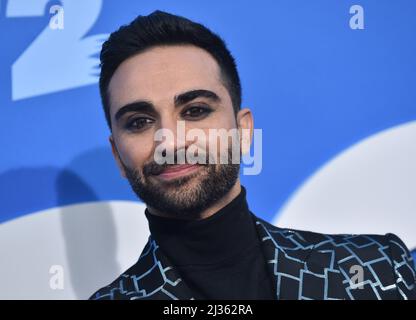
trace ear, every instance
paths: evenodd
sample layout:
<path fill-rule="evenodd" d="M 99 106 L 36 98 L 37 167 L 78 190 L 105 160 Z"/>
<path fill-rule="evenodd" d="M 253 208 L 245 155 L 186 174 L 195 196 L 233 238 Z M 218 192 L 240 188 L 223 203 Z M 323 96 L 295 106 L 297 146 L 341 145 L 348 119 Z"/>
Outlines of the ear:
<path fill-rule="evenodd" d="M 113 156 L 116 161 L 118 167 L 122 176 L 122 177 L 126 178 L 126 174 L 124 168 L 120 159 L 120 157 L 114 141 L 114 139 L 112 135 L 110 135 L 109 138 L 109 143 L 110 141 Z"/>
<path fill-rule="evenodd" d="M 250 109 L 246 108 L 239 110 L 237 114 L 237 125 L 239 129 L 240 137 L 240 148 L 242 154 L 245 154 L 249 152 L 252 141 L 253 134 L 254 128 L 254 124 L 253 115 Z"/>

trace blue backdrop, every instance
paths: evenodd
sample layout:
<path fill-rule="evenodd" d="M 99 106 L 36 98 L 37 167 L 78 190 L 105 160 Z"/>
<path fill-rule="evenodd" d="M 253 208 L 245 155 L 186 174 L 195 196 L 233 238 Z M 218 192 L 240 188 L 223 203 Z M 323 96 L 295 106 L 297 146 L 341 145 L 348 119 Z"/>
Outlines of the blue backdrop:
<path fill-rule="evenodd" d="M 259 176 L 242 176 L 252 211 L 264 219 L 272 221 L 288 198 L 315 172 L 336 155 L 369 136 L 390 128 L 416 120 L 416 18 L 416 1 L 315 0 L 203 1 L 123 0 L 111 1 L 91 0 L 87 1 L 3 0 L 0 5 L 0 222 L 4 223 L 40 210 L 83 202 L 117 200 L 137 200 L 126 182 L 120 178 L 107 141 L 108 133 L 97 88 L 98 58 L 101 43 L 109 33 L 141 14 L 147 14 L 157 9 L 181 15 L 204 24 L 223 37 L 236 58 L 243 86 L 243 105 L 252 108 L 255 118 L 255 127 L 263 129 L 263 170 Z M 365 26 L 363 30 L 350 29 L 350 6 L 358 4 L 364 8 Z M 49 10 L 55 3 L 64 7 L 64 30 L 53 30 L 49 26 L 52 15 Z"/>

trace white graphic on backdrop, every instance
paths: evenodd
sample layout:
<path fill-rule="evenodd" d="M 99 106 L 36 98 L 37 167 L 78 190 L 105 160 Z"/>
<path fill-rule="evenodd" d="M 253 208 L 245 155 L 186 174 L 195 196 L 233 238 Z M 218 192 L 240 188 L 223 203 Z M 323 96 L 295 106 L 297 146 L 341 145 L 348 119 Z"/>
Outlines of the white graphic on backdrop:
<path fill-rule="evenodd" d="M 50 28 L 49 22 L 43 30 L 12 65 L 12 99 L 17 100 L 60 91 L 96 83 L 98 79 L 98 71 L 99 59 L 96 55 L 100 52 L 103 41 L 107 38 L 108 34 L 99 34 L 85 37 L 87 33 L 95 23 L 100 13 L 102 5 L 102 0 L 61 0 L 62 6 L 65 11 L 65 27 L 61 29 Z M 6 10 L 6 16 L 10 18 L 17 17 L 39 16 L 45 14 L 49 15 L 49 7 L 46 11 L 45 5 L 49 2 L 44 0 L 9 0 Z"/>
<path fill-rule="evenodd" d="M 147 241 L 149 233 L 146 218 L 144 214 L 145 207 L 143 203 L 127 201 L 105 201 L 72 205 L 45 210 L 33 213 L 0 225 L 0 243 L 13 243 L 13 245 L 0 246 L 0 256 L 6 258 L 2 260 L 0 279 L 0 299 L 86 299 L 101 287 L 108 284 L 120 275 L 125 270 L 136 262 Z M 60 273 L 56 273 L 56 266 L 60 266 Z M 54 278 L 62 275 L 63 279 Z"/>
<path fill-rule="evenodd" d="M 324 166 L 314 175 L 292 196 L 274 221 L 278 226 L 310 230 L 327 233 L 375 233 L 380 234 L 391 232 L 398 234 L 410 249 L 416 249 L 416 121 L 381 132 L 351 147 Z"/>

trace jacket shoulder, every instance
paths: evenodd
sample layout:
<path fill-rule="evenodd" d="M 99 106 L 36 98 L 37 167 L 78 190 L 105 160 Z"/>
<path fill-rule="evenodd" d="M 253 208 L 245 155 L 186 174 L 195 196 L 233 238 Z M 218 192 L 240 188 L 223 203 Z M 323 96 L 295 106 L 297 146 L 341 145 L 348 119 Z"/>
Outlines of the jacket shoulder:
<path fill-rule="evenodd" d="M 326 277 L 330 274 L 337 274 L 338 281 L 345 290 L 347 299 L 373 298 L 378 299 L 416 299 L 416 277 L 415 264 L 409 251 L 401 239 L 394 234 L 389 233 L 385 235 L 359 234 L 327 234 L 277 227 L 261 219 L 256 218 L 273 240 L 275 245 L 280 247 L 288 256 L 293 256 L 297 250 L 309 250 L 305 260 L 305 271 L 320 277 Z"/>

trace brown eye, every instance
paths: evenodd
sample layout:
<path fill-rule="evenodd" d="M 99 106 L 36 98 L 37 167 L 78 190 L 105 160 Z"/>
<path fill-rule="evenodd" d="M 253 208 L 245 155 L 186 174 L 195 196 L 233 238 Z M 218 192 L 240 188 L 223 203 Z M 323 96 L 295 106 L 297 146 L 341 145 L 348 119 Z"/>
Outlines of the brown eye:
<path fill-rule="evenodd" d="M 203 118 L 213 111 L 212 110 L 205 107 L 194 106 L 187 109 L 187 110 L 182 113 L 182 116 L 191 120 L 195 119 L 197 120 Z"/>
<path fill-rule="evenodd" d="M 153 119 L 143 117 L 139 117 L 131 120 L 127 123 L 126 128 L 129 130 L 139 130 L 143 129 L 154 122 Z"/>

